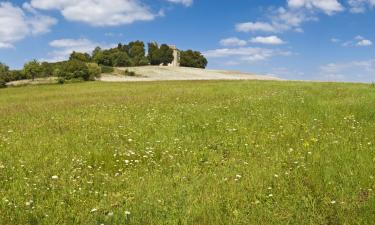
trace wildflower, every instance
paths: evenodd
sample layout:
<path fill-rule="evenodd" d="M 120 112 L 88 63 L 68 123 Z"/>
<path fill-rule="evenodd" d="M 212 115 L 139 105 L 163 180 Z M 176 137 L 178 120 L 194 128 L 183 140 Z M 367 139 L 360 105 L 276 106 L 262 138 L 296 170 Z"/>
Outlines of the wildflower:
<path fill-rule="evenodd" d="M 90 212 L 92 213 L 97 211 L 96 207 L 95 209 L 94 207 Z"/>
<path fill-rule="evenodd" d="M 115 214 L 113 212 L 109 212 L 107 215 L 111 217 L 112 216 Z"/>
<path fill-rule="evenodd" d="M 280 176 L 277 174 L 275 174 L 274 177 L 277 178 Z"/>
<path fill-rule="evenodd" d="M 242 178 L 242 176 L 240 175 L 236 175 L 237 180 L 238 179 Z"/>
<path fill-rule="evenodd" d="M 56 180 L 60 178 L 56 175 L 55 175 L 51 177 L 53 180 Z"/>
<path fill-rule="evenodd" d="M 269 194 L 268 197 L 273 197 L 273 194 Z"/>
<path fill-rule="evenodd" d="M 333 200 L 332 199 L 331 204 L 336 204 L 336 202 L 337 201 Z"/>
<path fill-rule="evenodd" d="M 131 213 L 129 211 L 125 211 L 125 215 L 130 215 Z"/>

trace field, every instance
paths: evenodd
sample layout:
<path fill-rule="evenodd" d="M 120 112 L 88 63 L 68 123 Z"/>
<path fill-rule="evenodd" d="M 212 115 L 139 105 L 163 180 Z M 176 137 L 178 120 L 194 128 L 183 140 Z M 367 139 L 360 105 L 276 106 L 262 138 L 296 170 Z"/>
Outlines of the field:
<path fill-rule="evenodd" d="M 17 224 L 140 224 L 224 224 L 242 225 L 259 224 L 375 224 L 375 86 L 363 84 L 314 83 L 266 81 L 175 81 L 171 82 L 126 83 L 110 83 L 94 82 L 57 85 L 32 86 L 0 90 L 0 224 L 10 225 Z"/>

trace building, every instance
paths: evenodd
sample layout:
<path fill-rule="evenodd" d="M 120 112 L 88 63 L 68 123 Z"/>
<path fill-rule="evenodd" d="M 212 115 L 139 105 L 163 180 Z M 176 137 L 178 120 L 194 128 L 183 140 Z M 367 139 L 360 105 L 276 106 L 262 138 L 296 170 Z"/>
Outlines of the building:
<path fill-rule="evenodd" d="M 180 65 L 180 49 L 179 51 L 175 45 L 169 45 L 169 46 L 173 51 L 173 53 L 174 59 L 172 63 L 168 64 L 168 66 L 175 67 L 179 67 Z"/>

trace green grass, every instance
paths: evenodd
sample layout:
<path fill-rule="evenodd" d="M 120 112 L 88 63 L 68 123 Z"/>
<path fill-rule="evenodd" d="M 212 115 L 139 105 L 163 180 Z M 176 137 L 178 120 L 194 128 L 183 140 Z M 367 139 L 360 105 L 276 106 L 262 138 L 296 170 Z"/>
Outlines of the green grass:
<path fill-rule="evenodd" d="M 370 85 L 321 83 L 245 81 L 218 82 L 173 82 L 114 84 L 94 82 L 62 85 L 33 86 L 0 90 L 0 224 L 106 224 L 231 224 L 235 225 L 266 224 L 375 224 L 375 88 Z"/>

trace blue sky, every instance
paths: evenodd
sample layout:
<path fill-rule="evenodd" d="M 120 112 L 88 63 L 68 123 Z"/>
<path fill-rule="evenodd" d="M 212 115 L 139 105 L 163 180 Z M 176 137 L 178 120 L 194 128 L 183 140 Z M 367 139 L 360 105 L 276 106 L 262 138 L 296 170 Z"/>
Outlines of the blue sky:
<path fill-rule="evenodd" d="M 264 74 L 273 74 L 285 79 L 375 82 L 375 0 L 201 0 L 68 0 L 28 0 L 0 1 L 0 60 L 14 68 L 20 68 L 27 61 L 35 58 L 39 60 L 53 61 L 65 59 L 73 49 L 90 52 L 95 46 L 110 47 L 120 42 L 128 42 L 133 40 L 154 41 L 161 43 L 175 44 L 178 48 L 199 50 L 205 54 L 209 61 L 209 69 L 239 70 Z"/>

